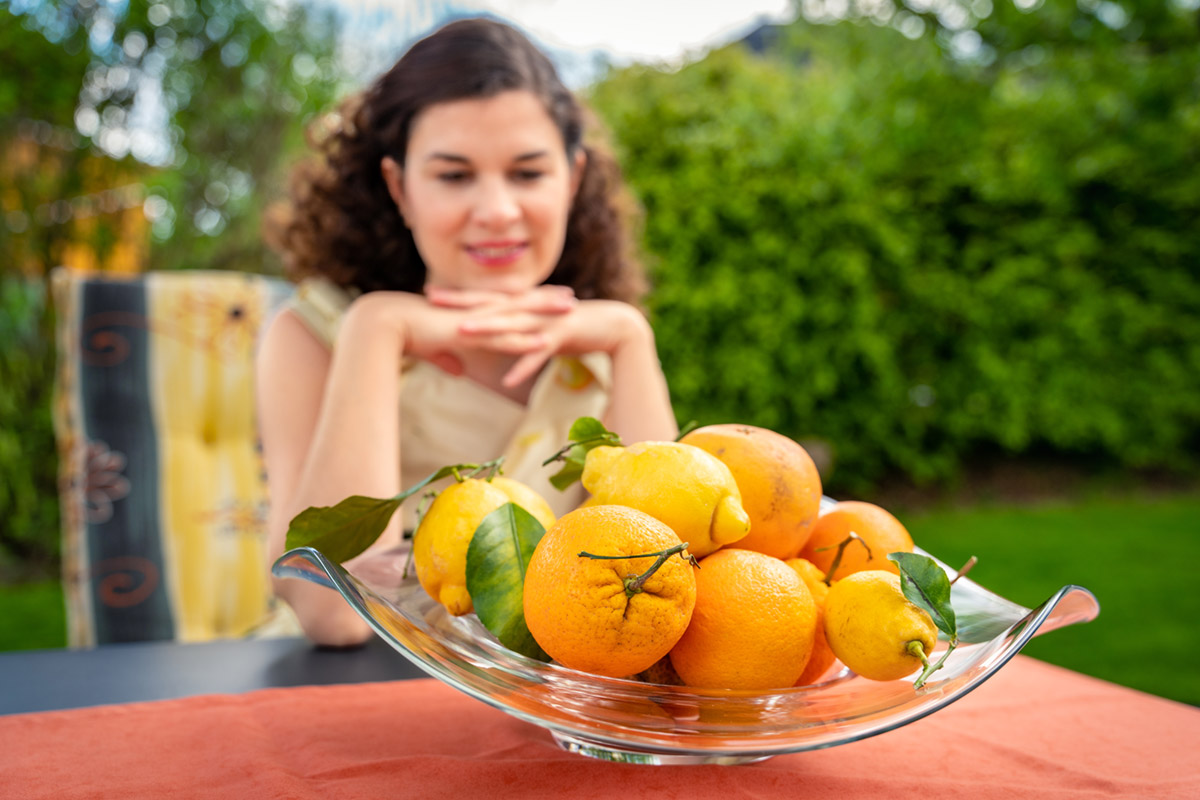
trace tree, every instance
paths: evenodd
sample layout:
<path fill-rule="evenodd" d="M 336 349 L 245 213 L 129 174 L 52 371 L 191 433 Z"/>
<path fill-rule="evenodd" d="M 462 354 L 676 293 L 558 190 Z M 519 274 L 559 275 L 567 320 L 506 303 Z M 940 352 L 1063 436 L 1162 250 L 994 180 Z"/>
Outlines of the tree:
<path fill-rule="evenodd" d="M 49 410 L 54 360 L 52 310 L 46 300 L 46 272 L 84 246 L 98 267 L 112 266 L 112 256 L 123 251 L 126 269 L 210 268 L 261 271 L 276 268 L 259 234 L 261 211 L 278 190 L 289 160 L 303 143 L 305 124 L 331 104 L 342 85 L 334 55 L 338 24 L 332 11 L 273 0 L 127 0 L 11 0 L 0 5 L 0 145 L 7 156 L 0 168 L 0 249 L 7 255 L 0 276 L 0 568 L 15 561 L 46 567 L 53 563 L 57 544 L 56 466 Z"/>
<path fill-rule="evenodd" d="M 829 485 L 860 492 L 887 474 L 919 481 L 953 478 L 970 459 L 1050 452 L 1094 464 L 1195 469 L 1200 430 L 1200 272 L 1200 176 L 1192 166 L 1200 159 L 1200 43 L 1192 14 L 1181 12 L 1151 41 L 1099 35 L 1095 45 L 1028 45 L 981 61 L 947 49 L 936 34 L 912 37 L 864 20 L 790 26 L 766 59 L 731 46 L 673 73 L 637 67 L 614 71 L 594 89 L 593 101 L 613 131 L 627 175 L 646 211 L 645 238 L 657 287 L 651 299 L 663 362 L 682 419 L 753 422 L 797 437 L 819 436 L 832 443 L 836 459 Z"/>

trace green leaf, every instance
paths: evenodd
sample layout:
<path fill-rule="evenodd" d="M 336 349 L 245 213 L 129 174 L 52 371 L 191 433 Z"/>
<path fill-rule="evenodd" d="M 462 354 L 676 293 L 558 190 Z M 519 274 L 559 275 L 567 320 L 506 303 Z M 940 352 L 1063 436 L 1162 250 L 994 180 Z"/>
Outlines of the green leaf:
<path fill-rule="evenodd" d="M 676 442 L 681 441 L 687 434 L 700 427 L 700 423 L 696 420 L 692 419 L 680 429 L 678 434 L 675 439 Z"/>
<path fill-rule="evenodd" d="M 286 549 L 308 546 L 317 549 L 328 558 L 338 563 L 342 563 L 362 553 L 379 538 L 394 513 L 400 506 L 404 496 L 382 499 L 354 495 L 331 507 L 309 507 L 292 519 L 286 537 Z"/>
<path fill-rule="evenodd" d="M 562 461 L 563 465 L 558 473 L 550 477 L 550 481 L 553 486 L 562 491 L 580 479 L 588 452 L 596 447 L 604 445 L 621 446 L 621 441 L 617 434 L 606 429 L 602 422 L 592 417 L 580 417 L 573 423 L 569 433 L 570 443 L 542 463 L 544 467 L 556 461 Z"/>
<path fill-rule="evenodd" d="M 598 441 L 593 438 L 596 443 L 588 445 L 584 444 L 574 444 L 567 448 L 563 458 L 563 465 L 559 472 L 549 478 L 551 483 L 556 489 L 563 491 L 581 478 L 587 454 L 591 449 L 604 443 L 604 439 Z"/>
<path fill-rule="evenodd" d="M 286 550 L 308 546 L 316 549 L 335 563 L 343 563 L 365 551 L 381 536 L 394 513 L 406 499 L 435 481 L 451 476 L 462 479 L 464 472 L 470 477 L 497 472 L 504 458 L 500 458 L 481 464 L 470 463 L 451 465 L 439 469 L 408 489 L 391 498 L 383 499 L 354 495 L 331 507 L 308 507 L 290 521 L 285 542 Z"/>
<path fill-rule="evenodd" d="M 560 491 L 565 490 L 573 484 L 581 479 L 583 469 L 582 464 L 571 461 L 566 461 L 561 469 L 549 478 L 550 484 Z"/>
<path fill-rule="evenodd" d="M 901 587 L 906 598 L 929 613 L 935 625 L 954 643 L 957 639 L 957 624 L 955 614 L 950 602 L 951 588 L 950 582 L 943 569 L 931 558 L 916 553 L 896 552 L 888 555 L 888 559 L 896 563 L 900 569 Z"/>
<path fill-rule="evenodd" d="M 544 533 L 544 527 L 525 509 L 510 502 L 490 513 L 476 529 L 467 552 L 467 590 L 471 597 L 475 612 L 485 627 L 507 648 L 542 662 L 551 660 L 533 638 L 526 625 L 523 612 L 523 584 L 528 563 L 538 542 Z"/>
<path fill-rule="evenodd" d="M 577 442 L 588 439 L 603 436 L 610 433 L 598 419 L 586 416 L 579 418 L 573 423 L 568 435 L 571 441 Z"/>

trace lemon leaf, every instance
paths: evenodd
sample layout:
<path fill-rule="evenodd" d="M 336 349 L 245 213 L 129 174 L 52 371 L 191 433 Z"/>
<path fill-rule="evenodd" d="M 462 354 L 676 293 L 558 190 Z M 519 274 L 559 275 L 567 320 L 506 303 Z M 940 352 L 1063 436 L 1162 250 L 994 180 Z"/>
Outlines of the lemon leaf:
<path fill-rule="evenodd" d="M 598 419 L 585 416 L 575 420 L 570 429 L 568 435 L 571 441 L 577 442 L 611 433 Z"/>
<path fill-rule="evenodd" d="M 500 642 L 511 650 L 536 660 L 549 661 L 549 657 L 531 636 L 525 621 L 523 607 L 523 591 L 526 569 L 535 548 L 545 531 L 541 523 L 522 507 L 510 501 L 493 511 L 478 526 L 468 547 L 466 565 L 467 589 L 478 617 L 483 624 Z"/>
<path fill-rule="evenodd" d="M 464 471 L 472 475 L 497 472 L 503 460 L 501 458 L 481 464 L 458 464 L 446 466 L 432 473 L 410 488 L 391 498 L 374 498 L 357 495 L 351 496 L 332 506 L 318 506 L 306 508 L 290 521 L 284 548 L 313 547 L 335 563 L 343 563 L 365 551 L 381 536 L 394 513 L 407 498 L 434 482 L 453 475 L 459 478 Z"/>
<path fill-rule="evenodd" d="M 561 492 L 582 478 L 583 467 L 587 453 L 591 448 L 576 443 L 566 450 L 563 460 L 563 465 L 557 473 L 550 477 L 550 483 Z"/>
<path fill-rule="evenodd" d="M 392 516 L 401 504 L 403 497 L 380 499 L 357 495 L 346 498 L 333 507 L 308 507 L 291 520 L 286 538 L 286 548 L 314 547 L 332 561 L 342 563 L 362 553 L 376 541 L 385 529 Z"/>
<path fill-rule="evenodd" d="M 580 417 L 571 425 L 568 435 L 571 442 L 542 463 L 544 467 L 556 461 L 562 461 L 563 465 L 558 472 L 549 479 L 552 485 L 561 492 L 581 478 L 584 465 L 588 452 L 598 446 L 607 445 L 621 446 L 619 435 L 607 429 L 598 419 L 591 417 Z"/>
<path fill-rule="evenodd" d="M 693 419 L 680 428 L 678 435 L 675 437 L 674 441 L 679 442 L 688 434 L 694 430 L 700 427 L 700 423 L 698 421 Z"/>
<path fill-rule="evenodd" d="M 888 555 L 888 559 L 896 563 L 900 570 L 901 589 L 907 599 L 930 614 L 935 626 L 949 637 L 952 642 L 957 641 L 957 623 L 955 613 L 950 601 L 951 589 L 950 581 L 943 569 L 931 558 L 915 553 L 895 552 Z"/>

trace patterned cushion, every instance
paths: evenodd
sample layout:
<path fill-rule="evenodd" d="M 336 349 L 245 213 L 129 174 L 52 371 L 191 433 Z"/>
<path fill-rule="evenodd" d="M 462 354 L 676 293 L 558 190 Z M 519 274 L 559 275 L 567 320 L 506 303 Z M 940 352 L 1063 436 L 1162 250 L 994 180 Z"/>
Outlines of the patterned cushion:
<path fill-rule="evenodd" d="M 59 268 L 52 280 L 58 323 L 59 369 L 54 418 L 60 451 L 64 586 L 67 599 L 69 640 L 72 646 L 144 640 L 198 641 L 249 634 L 270 618 L 273 608 L 265 561 L 265 486 L 257 437 L 253 375 L 254 350 L 263 325 L 292 291 L 290 285 L 278 279 L 228 272 L 162 272 L 127 278 L 86 276 Z"/>

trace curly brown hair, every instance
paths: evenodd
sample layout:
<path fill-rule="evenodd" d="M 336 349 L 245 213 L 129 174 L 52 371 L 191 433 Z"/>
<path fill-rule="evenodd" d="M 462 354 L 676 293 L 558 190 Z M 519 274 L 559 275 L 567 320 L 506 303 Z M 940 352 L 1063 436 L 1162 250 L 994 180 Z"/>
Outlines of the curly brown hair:
<path fill-rule="evenodd" d="M 463 19 L 448 24 L 413 45 L 392 68 L 361 93 L 344 101 L 338 111 L 308 132 L 317 157 L 297 167 L 292 176 L 290 202 L 272 208 L 264 230 L 268 243 L 282 254 L 286 270 L 293 280 L 321 274 L 339 285 L 366 292 L 385 289 L 422 293 L 427 269 L 388 192 L 379 166 L 386 155 L 403 164 L 413 120 L 422 110 L 436 103 L 493 96 L 509 90 L 531 90 L 541 101 L 562 135 L 569 159 L 582 147 L 587 162 L 569 216 L 562 255 L 547 283 L 570 285 L 581 299 L 603 298 L 637 303 L 646 291 L 644 272 L 632 246 L 629 226 L 632 212 L 617 162 L 594 134 L 597 127 L 583 105 L 561 81 L 549 59 L 517 30 L 491 19 Z"/>

